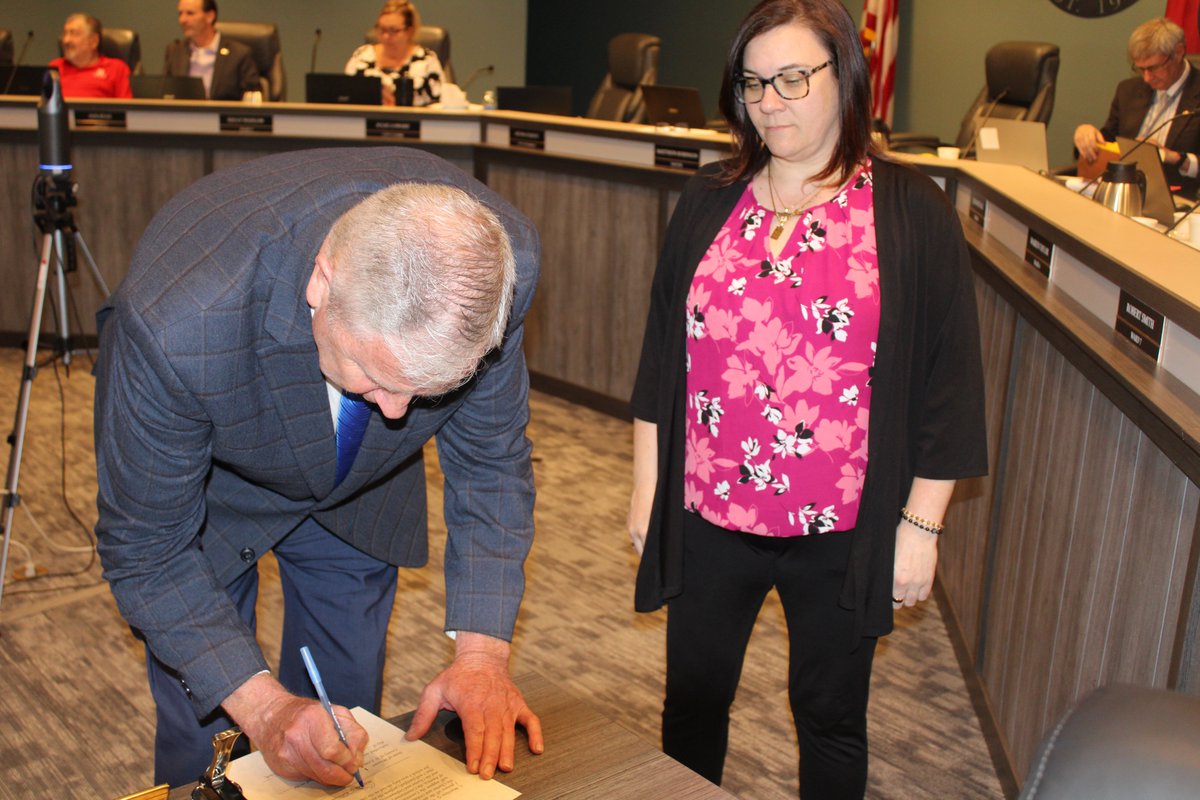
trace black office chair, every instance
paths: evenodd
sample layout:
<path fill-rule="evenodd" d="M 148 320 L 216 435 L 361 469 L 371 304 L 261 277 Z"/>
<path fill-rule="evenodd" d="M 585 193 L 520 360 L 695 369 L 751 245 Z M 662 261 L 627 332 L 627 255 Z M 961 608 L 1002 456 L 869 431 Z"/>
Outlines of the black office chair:
<path fill-rule="evenodd" d="M 435 53 L 443 68 L 443 78 L 445 83 L 455 83 L 453 68 L 450 61 L 451 49 L 450 34 L 445 28 L 422 24 L 414 38 L 416 44 Z M 364 44 L 378 44 L 378 38 L 373 28 L 368 30 L 364 36 Z"/>
<path fill-rule="evenodd" d="M 136 31 L 126 28 L 119 28 L 103 27 L 99 49 L 102 54 L 108 57 L 120 59 L 126 63 L 133 75 L 143 75 L 143 69 L 139 36 Z"/>
<path fill-rule="evenodd" d="M 245 45 L 251 49 L 263 86 L 263 96 L 265 100 L 276 102 L 286 101 L 286 79 L 281 52 L 280 39 L 277 24 L 266 22 L 218 21 L 215 26 L 220 34 Z"/>
<path fill-rule="evenodd" d="M 1053 111 L 1056 81 L 1060 60 L 1058 45 L 1038 42 L 1002 42 L 993 46 L 985 56 L 985 85 L 964 116 L 957 139 L 952 143 L 965 151 L 970 145 L 981 122 L 994 118 L 1048 123 Z M 891 149 L 907 152 L 933 152 L 941 142 L 935 136 L 924 134 L 888 133 L 888 143 Z"/>
<path fill-rule="evenodd" d="M 1105 800 L 1109 798 L 1143 798 L 1147 800 L 1193 800 L 1200 785 L 1200 697 L 1159 689 L 1112 684 L 1095 690 L 1065 714 L 1059 724 L 1046 735 L 1028 771 L 1019 800 Z"/>
<path fill-rule="evenodd" d="M 657 64 L 662 40 L 654 35 L 638 33 L 622 33 L 610 40 L 608 47 L 608 72 L 592 99 L 585 116 L 589 118 L 626 122 L 645 122 L 645 107 L 640 84 L 657 84 Z"/>
<path fill-rule="evenodd" d="M 13 38 L 11 30 L 6 28 L 0 28 L 0 66 L 12 65 L 14 58 L 14 49 Z"/>

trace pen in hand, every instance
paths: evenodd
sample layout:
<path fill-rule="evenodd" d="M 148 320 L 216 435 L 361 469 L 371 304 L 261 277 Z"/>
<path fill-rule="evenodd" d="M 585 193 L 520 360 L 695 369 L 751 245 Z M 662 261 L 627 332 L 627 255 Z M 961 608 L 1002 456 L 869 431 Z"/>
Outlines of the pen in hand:
<path fill-rule="evenodd" d="M 349 744 L 342 728 L 335 714 L 325 689 L 318 669 L 307 646 L 301 646 L 300 652 L 310 678 L 316 690 L 322 705 L 332 720 L 341 742 L 349 748 Z M 353 774 L 355 779 L 360 787 L 364 787 L 364 783 L 360 775 L 360 771 L 356 769 Z"/>

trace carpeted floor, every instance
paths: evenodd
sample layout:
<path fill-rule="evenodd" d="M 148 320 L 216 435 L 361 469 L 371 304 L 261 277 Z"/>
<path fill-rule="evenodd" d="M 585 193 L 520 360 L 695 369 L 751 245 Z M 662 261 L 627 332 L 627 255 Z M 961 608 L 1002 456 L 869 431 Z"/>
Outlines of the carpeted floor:
<path fill-rule="evenodd" d="M 111 797 L 150 785 L 154 719 L 144 675 L 142 648 L 122 622 L 90 556 L 86 531 L 95 521 L 91 415 L 92 382 L 86 357 L 78 355 L 68 378 L 60 366 L 43 368 L 34 382 L 8 571 L 0 614 L 0 798 Z M 631 611 L 635 558 L 624 530 L 631 434 L 628 424 L 542 394 L 533 395 L 530 437 L 534 443 L 538 486 L 537 539 L 527 567 L 528 589 L 515 641 L 514 673 L 533 670 L 556 682 L 650 742 L 657 742 L 662 686 L 665 614 L 639 615 Z M 931 602 L 899 615 L 897 632 L 881 643 L 876 660 L 870 721 L 872 753 L 869 798 L 997 798 L 1004 797 L 937 606 Z M 786 638 L 778 602 L 769 601 L 753 637 L 733 718 L 725 787 L 742 798 L 796 797 L 796 747 L 786 702 Z M 383 712 L 386 717 L 413 709 L 422 686 L 451 658 L 451 643 L 441 634 L 443 582 L 440 571 L 443 537 L 435 452 L 429 448 L 432 503 L 431 567 L 403 571 L 391 627 Z M 276 658 L 279 621 L 278 578 L 268 557 L 260 602 L 260 639 L 269 659 Z M 13 418 L 19 388 L 21 351 L 0 350 L 0 425 Z M 11 575 L 28 567 L 66 576 L 13 581 Z"/>

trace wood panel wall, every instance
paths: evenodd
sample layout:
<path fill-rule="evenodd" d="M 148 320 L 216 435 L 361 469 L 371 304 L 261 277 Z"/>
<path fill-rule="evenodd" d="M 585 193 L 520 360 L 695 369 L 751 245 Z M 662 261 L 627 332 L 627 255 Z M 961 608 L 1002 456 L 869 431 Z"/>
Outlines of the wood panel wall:
<path fill-rule="evenodd" d="M 1116 682 L 1167 688 L 1179 645 L 1176 638 L 1192 612 L 1183 605 L 1200 501 L 1200 491 L 1158 447 L 1028 322 L 1020 320 L 1012 344 L 1010 401 L 996 487 L 993 558 L 984 562 L 988 592 L 980 640 L 982 661 L 977 665 L 1019 781 L 1042 738 L 1073 703 L 1096 686 Z M 961 621 L 978 600 L 973 586 L 947 581 L 947 589 Z M 1001 301 L 981 303 L 985 349 L 991 356 L 988 317 L 1002 318 Z M 988 358 L 989 391 L 1001 366 Z"/>
<path fill-rule="evenodd" d="M 266 139 L 220 140 L 221 148 L 204 139 L 173 147 L 168 140 L 105 144 L 118 138 L 108 134 L 104 140 L 80 135 L 72 148 L 73 178 L 77 203 L 73 217 L 109 289 L 114 290 L 127 272 L 136 244 L 157 210 L 181 190 L 208 173 L 275 152 L 322 146 L 379 146 L 372 141 L 364 145 L 295 139 Z M 5 286 L 0 295 L 0 335 L 11 345 L 23 340 L 28 327 L 42 237 L 33 224 L 30 188 L 38 171 L 38 145 L 26 136 L 7 136 L 0 143 L 0 253 L 4 254 Z M 67 275 L 68 298 L 71 302 L 69 328 L 72 336 L 95 337 L 95 314 L 105 297 L 80 254 L 78 271 Z M 459 146 L 427 147 L 470 175 L 475 165 L 470 149 Z M 49 296 L 43 324 L 43 342 L 58 334 Z"/>
<path fill-rule="evenodd" d="M 640 353 L 666 197 L 663 189 L 541 168 L 500 163 L 488 166 L 487 183 L 533 220 L 542 237 L 542 272 L 533 308 L 526 320 L 526 354 L 530 370 L 622 403 L 628 401 Z"/>
<path fill-rule="evenodd" d="M 951 613 L 962 641 L 972 661 L 977 659 L 987 578 L 989 536 L 992 526 L 993 502 L 1001 452 L 1013 342 L 1017 316 L 1012 308 L 982 278 L 976 277 L 975 282 L 977 308 L 980 320 L 981 351 L 984 370 L 989 470 L 987 476 L 961 481 L 957 484 L 953 501 L 946 518 L 947 532 L 939 544 L 938 580 L 953 602 Z"/>
<path fill-rule="evenodd" d="M 74 220 L 105 282 L 113 290 L 127 271 L 133 249 L 152 216 L 168 199 L 204 174 L 204 159 L 193 149 L 95 145 L 73 149 L 75 194 L 78 204 L 73 211 Z M 38 256 L 32 243 L 36 238 L 40 250 L 41 233 L 33 227 L 30 191 L 37 168 L 37 146 L 30 144 L 15 144 L 0 148 L 0 219 L 23 221 L 14 228 L 0 233 L 0 242 L 10 259 L 5 291 L 0 294 L 0 331 L 26 330 L 36 278 Z M 77 272 L 67 275 L 68 295 L 74 307 L 70 324 L 72 334 L 95 334 L 94 314 L 105 298 L 80 252 Z M 47 312 L 43 335 L 56 333 L 53 317 Z"/>

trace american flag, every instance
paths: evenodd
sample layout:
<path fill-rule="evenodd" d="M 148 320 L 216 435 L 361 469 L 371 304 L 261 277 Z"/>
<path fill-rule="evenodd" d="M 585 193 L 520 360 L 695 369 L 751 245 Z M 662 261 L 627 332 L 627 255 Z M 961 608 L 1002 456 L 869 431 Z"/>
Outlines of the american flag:
<path fill-rule="evenodd" d="M 1180 25 L 1185 31 L 1187 52 L 1192 53 L 1200 52 L 1200 30 L 1198 30 L 1198 18 L 1200 18 L 1200 0 L 1167 0 L 1165 16 Z"/>
<path fill-rule="evenodd" d="M 860 35 L 869 70 L 872 95 L 872 117 L 883 120 L 890 128 L 893 118 L 893 106 L 895 63 L 899 32 L 898 0 L 864 0 L 864 7 Z"/>

